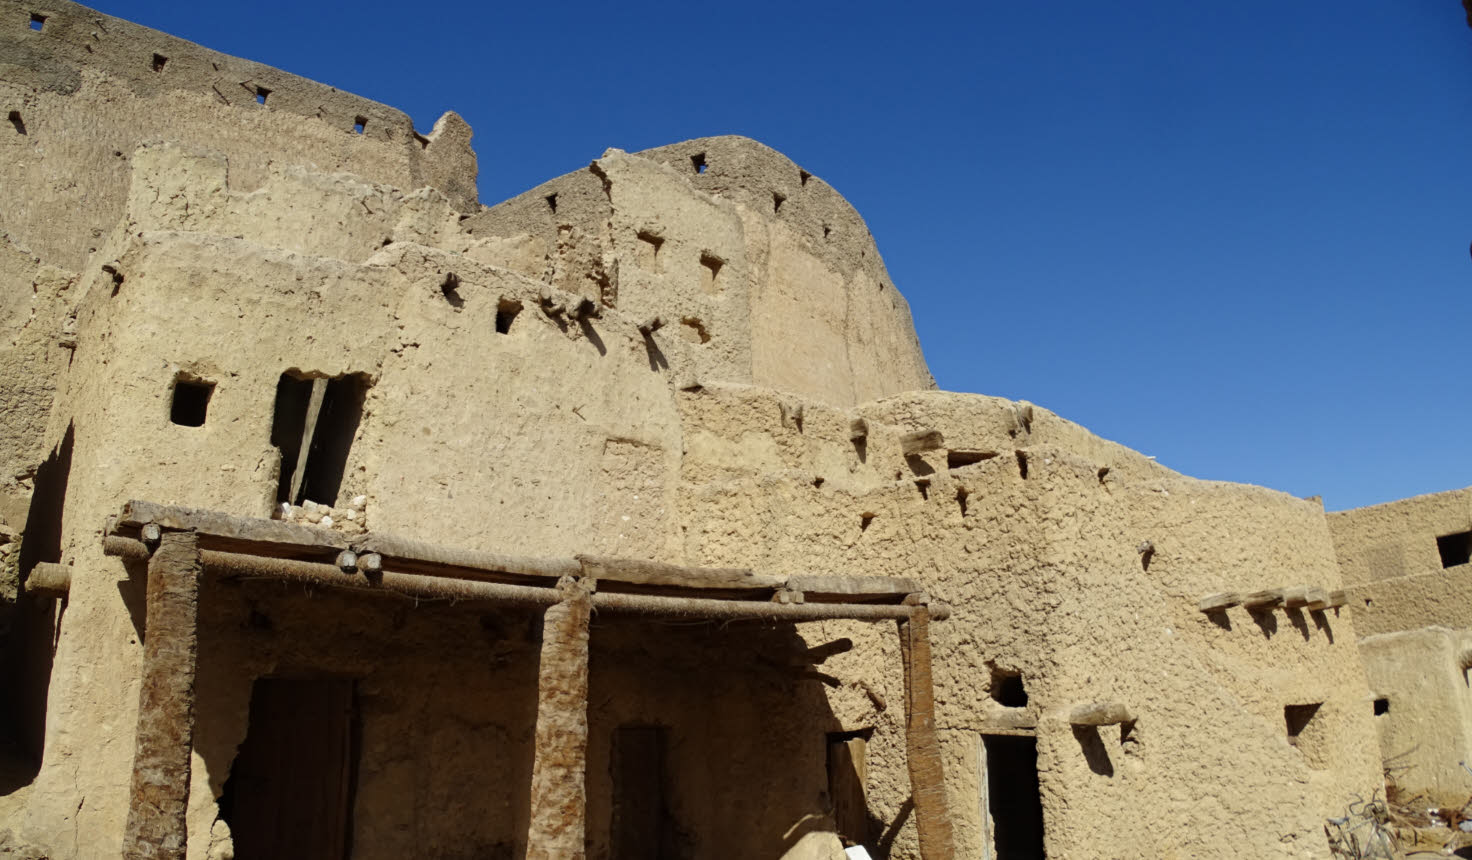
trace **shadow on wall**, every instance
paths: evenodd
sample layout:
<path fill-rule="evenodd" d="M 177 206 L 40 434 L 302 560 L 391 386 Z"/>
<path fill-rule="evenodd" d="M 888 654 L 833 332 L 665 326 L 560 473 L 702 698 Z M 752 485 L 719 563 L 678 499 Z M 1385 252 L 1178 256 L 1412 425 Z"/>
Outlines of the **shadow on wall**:
<path fill-rule="evenodd" d="M 23 586 L 14 613 L 13 623 L 0 658 L 0 691 L 0 719 L 22 767 L 5 769 L 0 775 L 0 794 L 6 794 L 32 781 L 40 769 L 49 686 L 60 619 L 65 607 L 64 601 L 27 596 Z M 22 584 L 38 563 L 61 561 L 62 520 L 74 448 L 74 428 L 69 426 L 60 444 L 36 470 L 33 491 L 16 567 Z"/>

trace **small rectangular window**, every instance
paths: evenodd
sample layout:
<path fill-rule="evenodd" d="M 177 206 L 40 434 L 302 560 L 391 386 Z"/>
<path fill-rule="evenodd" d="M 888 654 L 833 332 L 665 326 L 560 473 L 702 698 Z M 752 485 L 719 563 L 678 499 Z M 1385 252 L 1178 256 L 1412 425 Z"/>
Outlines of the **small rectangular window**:
<path fill-rule="evenodd" d="M 175 380 L 172 395 L 170 417 L 172 423 L 180 426 L 199 427 L 205 423 L 208 407 L 215 385 L 214 383 L 181 375 Z"/>
<path fill-rule="evenodd" d="M 1437 537 L 1437 545 L 1443 569 L 1466 564 L 1472 560 L 1472 532 L 1460 532 Z"/>
<path fill-rule="evenodd" d="M 267 97 L 271 94 L 271 90 L 263 87 L 256 87 L 255 94 L 256 102 L 262 105 L 266 104 Z"/>
<path fill-rule="evenodd" d="M 29 25 L 31 30 L 36 31 L 40 31 L 43 29 L 47 16 L 37 13 L 30 14 L 30 21 Z"/>
<path fill-rule="evenodd" d="M 155 53 L 152 58 L 151 68 L 155 72 L 162 72 L 166 66 L 168 61 L 168 57 Z"/>
<path fill-rule="evenodd" d="M 365 117 L 359 116 L 355 118 L 354 131 L 357 134 L 363 134 L 366 128 L 367 120 Z"/>
<path fill-rule="evenodd" d="M 1390 713 L 1390 704 L 1388 698 L 1385 697 L 1375 698 L 1373 705 L 1373 715 L 1379 716 Z"/>
<path fill-rule="evenodd" d="M 1284 714 L 1288 742 L 1302 753 L 1309 767 L 1318 770 L 1326 769 L 1329 765 L 1332 750 L 1327 733 L 1327 722 L 1322 715 L 1322 703 L 1285 705 Z"/>

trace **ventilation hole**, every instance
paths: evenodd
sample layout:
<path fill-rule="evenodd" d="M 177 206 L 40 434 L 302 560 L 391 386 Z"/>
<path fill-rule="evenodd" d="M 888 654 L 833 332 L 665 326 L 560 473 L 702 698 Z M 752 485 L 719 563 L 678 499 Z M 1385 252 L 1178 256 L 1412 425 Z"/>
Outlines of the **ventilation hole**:
<path fill-rule="evenodd" d="M 458 276 L 453 273 L 449 273 L 441 285 L 440 290 L 447 302 L 457 311 L 463 308 L 465 303 L 459 292 L 460 282 Z"/>
<path fill-rule="evenodd" d="M 861 532 L 868 530 L 876 515 L 871 513 L 861 514 L 861 520 L 860 524 L 861 528 Z"/>
<path fill-rule="evenodd" d="M 1364 606 L 1368 608 L 1372 605 L 1372 599 L 1368 598 L 1364 598 Z"/>
<path fill-rule="evenodd" d="M 271 90 L 263 87 L 256 87 L 255 94 L 255 98 L 257 103 L 262 105 L 266 104 L 267 98 L 271 93 Z"/>
<path fill-rule="evenodd" d="M 1014 708 L 1026 707 L 1029 702 L 1029 696 L 1026 690 L 1024 680 L 1021 673 L 992 666 L 991 671 L 990 694 L 992 699 L 1002 706 Z"/>
<path fill-rule="evenodd" d="M 109 265 L 103 265 L 102 270 L 111 276 L 112 284 L 110 296 L 115 298 L 119 293 L 124 280 L 124 276 L 116 269 Z"/>
<path fill-rule="evenodd" d="M 721 285 L 720 272 L 724 265 L 724 261 L 710 254 L 706 253 L 701 256 L 700 263 L 702 267 L 702 285 L 706 292 L 713 295 L 719 293 Z"/>
<path fill-rule="evenodd" d="M 968 500 L 970 493 L 964 488 L 958 488 L 955 498 L 960 510 L 961 515 L 964 517 L 968 514 Z"/>
<path fill-rule="evenodd" d="M 1101 467 L 1097 472 L 1097 476 L 1100 483 L 1103 484 L 1107 476 L 1110 474 L 1111 470 L 1109 467 Z"/>
<path fill-rule="evenodd" d="M 153 72 L 162 72 L 168 62 L 168 57 L 157 53 L 153 53 L 152 58 L 151 67 Z"/>
<path fill-rule="evenodd" d="M 365 117 L 359 116 L 355 118 L 354 125 L 354 133 L 359 134 L 363 134 L 366 128 L 367 120 Z"/>
<path fill-rule="evenodd" d="M 558 195 L 554 193 L 548 195 L 544 198 L 551 212 L 556 213 L 557 209 L 557 201 Z"/>
<path fill-rule="evenodd" d="M 805 170 L 800 170 L 799 174 L 800 178 L 800 184 L 805 187 L 811 177 L 811 174 Z"/>
<path fill-rule="evenodd" d="M 826 239 L 830 237 L 832 230 L 828 225 L 824 225 L 822 229 L 823 233 L 823 238 Z"/>
<path fill-rule="evenodd" d="M 1465 564 L 1472 560 L 1472 532 L 1462 532 L 1437 537 L 1436 541 L 1443 569 Z"/>
<path fill-rule="evenodd" d="M 380 247 L 387 247 L 394 242 L 392 237 L 385 237 L 382 241 Z"/>
<path fill-rule="evenodd" d="M 30 16 L 30 29 L 34 31 L 41 31 L 47 18 L 47 16 L 36 13 L 32 13 Z"/>
<path fill-rule="evenodd" d="M 1020 477 L 1024 479 L 1028 478 L 1028 457 L 1025 451 L 1019 450 L 1015 452 Z"/>
<path fill-rule="evenodd" d="M 1284 707 L 1284 714 L 1288 740 L 1291 745 L 1298 746 L 1300 741 L 1309 731 L 1312 724 L 1320 709 L 1322 703 L 1310 703 L 1312 704 L 1290 705 Z"/>
<path fill-rule="evenodd" d="M 27 134 L 27 130 L 23 120 L 19 111 L 10 111 L 8 115 L 9 120 L 16 132 L 23 135 Z"/>
<path fill-rule="evenodd" d="M 691 156 L 692 166 L 697 174 L 705 174 L 707 167 L 706 154 L 702 152 Z"/>
<path fill-rule="evenodd" d="M 215 383 L 182 374 L 175 379 L 171 402 L 170 419 L 173 424 L 191 427 L 199 427 L 205 423 L 208 407 L 215 385 Z"/>
<path fill-rule="evenodd" d="M 947 454 L 947 469 L 954 469 L 960 468 L 991 459 L 997 456 L 997 452 L 987 451 L 961 450 L 949 450 Z"/>
<path fill-rule="evenodd" d="M 927 479 L 919 479 L 914 481 L 915 485 L 923 500 L 928 500 L 929 494 L 930 481 Z"/>
<path fill-rule="evenodd" d="M 779 212 L 787 197 L 777 192 L 773 192 L 773 199 L 774 213 Z"/>
<path fill-rule="evenodd" d="M 1378 716 L 1388 714 L 1390 710 L 1390 704 L 1388 698 L 1382 697 L 1374 700 L 1373 707 L 1373 715 Z"/>
<path fill-rule="evenodd" d="M 522 309 L 522 302 L 510 299 L 502 299 L 499 303 L 496 316 L 495 327 L 496 332 L 500 334 L 508 334 L 516 317 Z"/>
<path fill-rule="evenodd" d="M 686 317 L 681 320 L 680 334 L 687 340 L 693 343 L 704 344 L 710 342 L 710 334 L 700 319 L 692 317 Z"/>
<path fill-rule="evenodd" d="M 815 477 L 812 484 L 815 488 L 821 488 L 825 482 L 825 479 L 822 477 Z"/>

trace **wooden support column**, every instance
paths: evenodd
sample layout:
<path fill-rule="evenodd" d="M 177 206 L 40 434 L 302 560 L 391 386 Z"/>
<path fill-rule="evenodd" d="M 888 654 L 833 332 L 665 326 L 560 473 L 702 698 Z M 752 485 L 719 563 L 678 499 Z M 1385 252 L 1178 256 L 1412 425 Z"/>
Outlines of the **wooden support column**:
<path fill-rule="evenodd" d="M 531 791 L 527 860 L 581 860 L 585 857 L 587 716 L 589 649 L 589 626 L 592 598 L 588 585 L 566 576 L 557 586 L 564 598 L 545 611 L 539 671 L 538 703 Z"/>
<path fill-rule="evenodd" d="M 122 855 L 129 860 L 184 860 L 186 848 L 186 816 L 189 792 L 197 656 L 199 580 L 202 568 L 196 534 L 192 531 L 163 532 L 148 564 L 145 641 L 129 811 Z"/>
<path fill-rule="evenodd" d="M 950 860 L 954 855 L 954 844 L 938 738 L 934 723 L 934 702 L 928 629 L 930 614 L 927 605 L 916 605 L 908 620 L 898 622 L 905 686 L 907 760 L 921 856 L 925 860 Z"/>

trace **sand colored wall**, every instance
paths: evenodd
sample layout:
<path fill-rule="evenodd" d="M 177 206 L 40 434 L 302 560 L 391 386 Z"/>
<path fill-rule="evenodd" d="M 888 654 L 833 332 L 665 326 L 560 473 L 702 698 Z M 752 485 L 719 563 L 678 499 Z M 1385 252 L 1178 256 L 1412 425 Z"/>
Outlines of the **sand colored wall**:
<path fill-rule="evenodd" d="M 1387 712 L 1374 717 L 1386 766 L 1404 794 L 1426 793 L 1430 805 L 1461 806 L 1472 793 L 1472 776 L 1463 765 L 1472 753 L 1472 690 L 1468 686 L 1467 669 L 1472 663 L 1472 638 L 1467 632 L 1429 626 L 1423 629 L 1370 636 L 1361 641 L 1360 648 L 1374 697 L 1384 699 Z"/>
<path fill-rule="evenodd" d="M 955 611 L 934 627 L 936 711 L 960 856 L 981 857 L 988 820 L 981 793 L 983 733 L 1035 733 L 1049 856 L 1326 858 L 1322 821 L 1380 786 L 1378 747 L 1353 619 L 1337 611 L 1200 614 L 1204 593 L 1344 583 L 1321 507 L 1260 488 L 1192 480 L 1030 403 L 934 391 L 904 305 L 857 214 L 829 186 L 771 150 L 743 138 L 708 138 L 632 155 L 612 150 L 593 164 L 470 217 L 461 193 L 407 153 L 435 153 L 385 117 L 385 141 L 352 134 L 335 108 L 319 119 L 293 100 L 297 82 L 277 82 L 280 102 L 215 105 L 194 88 L 149 87 L 149 59 L 160 43 L 188 61 L 192 50 L 125 27 L 105 66 L 79 65 L 83 12 L 58 6 L 50 54 L 21 23 L 4 36 L 26 60 L 1 76 L 42 110 L 25 152 L 37 158 L 99 98 L 117 101 L 69 163 L 111 219 L 49 227 L 82 191 L 29 189 L 19 225 L 56 246 L 0 245 L 0 269 L 26 300 L 7 298 L 9 336 L 47 369 L 7 457 L 33 460 L 71 441 L 71 476 L 60 521 L 61 559 L 75 570 L 50 673 L 43 766 L 18 825 L 59 859 L 115 857 L 126 817 L 141 647 L 139 573 L 101 553 L 98 530 L 129 497 L 271 517 L 281 462 L 270 431 L 279 376 L 362 374 L 370 385 L 339 498 L 364 495 L 366 527 L 454 547 L 554 556 L 591 552 L 700 565 L 740 565 L 775 572 L 910 576 Z M 328 672 L 358 678 L 364 725 L 354 856 L 520 856 L 524 835 L 538 629 L 524 615 L 398 605 L 212 581 L 206 593 L 189 857 L 221 848 L 213 806 L 245 728 L 251 680 L 267 673 Z M 591 857 L 607 857 L 612 810 L 609 739 L 620 724 L 665 726 L 681 852 L 692 858 L 780 856 L 809 829 L 826 830 L 825 732 L 868 730 L 870 848 L 896 860 L 918 858 L 905 755 L 903 689 L 895 626 L 833 621 L 790 626 L 604 623 L 593 620 L 588 799 Z M 170 423 L 170 390 L 180 375 L 215 383 L 203 427 Z M 1135 717 L 1131 729 L 1074 730 L 1069 710 L 1099 701 L 1124 703 Z M 146 105 L 171 117 L 159 133 L 181 142 L 142 144 L 126 121 Z M 1031 701 L 1021 710 L 994 701 L 994 673 L 1021 673 Z M 1290 746 L 1284 706 L 1320 704 L 1310 731 Z M 940 430 L 944 445 L 905 457 L 901 439 L 917 430 Z M 816 663 L 804 650 L 847 637 L 855 647 Z M 448 122 L 443 139 L 468 154 L 468 132 Z M 226 63 L 227 78 L 268 73 Z M 75 276 L 46 260 L 70 254 Z M 234 128 L 217 143 L 203 129 Z M 597 315 L 571 313 L 586 298 Z"/>
<path fill-rule="evenodd" d="M 1436 537 L 1472 530 L 1472 488 L 1422 496 L 1328 515 L 1328 519 L 1361 636 L 1439 625 L 1451 628 L 1472 628 L 1472 569 L 1465 565 L 1443 568 Z"/>

